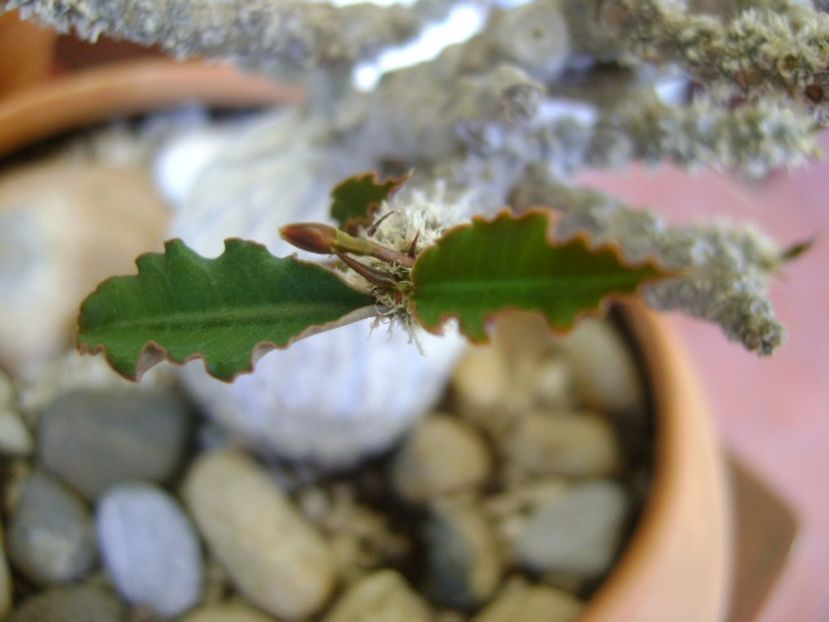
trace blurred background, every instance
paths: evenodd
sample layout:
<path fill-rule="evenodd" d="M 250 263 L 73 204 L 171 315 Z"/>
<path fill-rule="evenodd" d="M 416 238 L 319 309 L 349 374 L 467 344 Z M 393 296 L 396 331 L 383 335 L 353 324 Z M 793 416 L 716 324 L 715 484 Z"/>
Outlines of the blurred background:
<path fill-rule="evenodd" d="M 756 221 L 784 245 L 814 237 L 817 243 L 809 253 L 785 268 L 774 288 L 774 299 L 780 315 L 790 331 L 788 343 L 771 358 L 761 359 L 724 340 L 716 328 L 681 317 L 670 318 L 689 351 L 704 386 L 725 447 L 797 517 L 797 533 L 784 569 L 757 622 L 790 622 L 829 621 L 829 594 L 825 579 L 829 561 L 829 429 L 829 290 L 826 276 L 829 271 L 829 162 L 821 161 L 799 170 L 781 171 L 760 182 L 743 182 L 708 172 L 691 175 L 666 167 L 649 170 L 633 167 L 610 174 L 584 174 L 582 182 L 610 191 L 630 203 L 650 205 L 677 223 L 712 217 Z M 157 51 L 103 39 L 94 45 L 18 22 L 13 15 L 0 16 L 0 102 L 9 95 L 72 72 L 146 56 L 162 57 Z M 774 538 L 768 530 L 785 529 L 786 521 L 775 523 L 773 515 L 751 504 L 743 510 L 744 530 L 755 524 L 751 546 L 761 548 Z M 829 133 L 823 139 L 824 148 L 829 150 Z M 373 78 L 370 71 L 363 76 L 368 84 Z"/>

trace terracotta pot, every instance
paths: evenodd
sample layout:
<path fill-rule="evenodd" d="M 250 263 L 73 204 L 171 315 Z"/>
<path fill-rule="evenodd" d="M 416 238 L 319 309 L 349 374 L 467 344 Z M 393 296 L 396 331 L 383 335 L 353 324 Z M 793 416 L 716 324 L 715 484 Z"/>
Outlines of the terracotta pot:
<path fill-rule="evenodd" d="M 585 622 L 721 622 L 726 619 L 729 602 L 732 540 L 731 517 L 723 456 L 718 445 L 702 391 L 677 336 L 669 329 L 665 320 L 638 303 L 625 306 L 625 319 L 641 353 L 656 418 L 656 451 L 652 489 L 639 523 L 614 569 L 592 600 L 584 618 Z"/>
<path fill-rule="evenodd" d="M 41 84 L 0 102 L 0 157 L 21 147 L 68 130 L 80 128 L 118 116 L 156 111 L 187 102 L 199 102 L 216 108 L 239 108 L 298 102 L 303 98 L 300 88 L 280 85 L 265 78 L 245 75 L 226 67 L 196 63 L 173 64 L 167 61 L 137 61 L 101 67 L 68 75 Z"/>
<path fill-rule="evenodd" d="M 640 350 L 656 415 L 656 457 L 652 491 L 640 521 L 613 571 L 588 605 L 584 620 L 590 622 L 721 622 L 725 619 L 729 589 L 731 538 L 724 466 L 701 391 L 680 345 L 663 320 L 636 303 L 624 306 L 626 322 Z M 299 101 L 301 92 L 215 67 L 188 64 L 177 65 L 161 62 L 144 62 L 92 70 L 54 81 L 0 103 L 0 156 L 59 132 L 77 128 L 118 115 L 152 111 L 185 101 L 197 101 L 216 106 L 250 106 Z"/>
<path fill-rule="evenodd" d="M 0 15 L 0 97 L 11 92 L 43 80 L 48 76 L 51 70 L 57 33 L 52 30 L 40 27 L 30 22 L 20 21 L 16 11 Z"/>

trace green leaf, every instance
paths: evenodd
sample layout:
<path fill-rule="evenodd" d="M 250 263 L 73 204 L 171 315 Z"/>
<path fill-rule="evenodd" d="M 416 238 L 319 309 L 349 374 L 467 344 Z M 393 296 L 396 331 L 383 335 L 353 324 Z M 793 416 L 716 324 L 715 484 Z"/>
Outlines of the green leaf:
<path fill-rule="evenodd" d="M 487 337 L 486 327 L 489 319 L 499 312 L 511 309 L 539 312 L 554 330 L 564 330 L 572 326 L 580 315 L 597 309 L 607 295 L 633 292 L 643 281 L 669 275 L 652 264 L 630 266 L 621 261 L 616 251 L 610 248 L 591 249 L 583 238 L 563 243 L 553 243 L 548 238 L 550 223 L 549 212 L 534 210 L 518 217 L 505 211 L 490 221 L 479 219 L 451 230 L 417 257 L 412 276 L 411 312 L 426 329 L 437 333 L 448 318 L 458 318 L 461 332 L 474 341 L 484 341 Z"/>
<path fill-rule="evenodd" d="M 79 319 L 79 349 L 84 352 L 104 352 L 110 365 L 121 374 L 138 380 L 144 371 L 164 358 L 180 364 L 192 358 L 203 358 L 208 372 L 221 380 L 230 381 L 238 374 L 252 370 L 254 350 L 286 347 L 300 337 L 343 323 L 374 303 L 373 298 L 349 287 L 334 274 L 321 266 L 289 258 L 274 258 L 261 244 L 228 238 L 223 254 L 215 259 L 202 258 L 178 239 L 165 242 L 165 252 L 145 254 L 137 258 L 138 275 L 112 278 L 102 283 L 82 304 Z"/>
<path fill-rule="evenodd" d="M 353 234 L 358 226 L 371 224 L 373 216 L 383 201 L 390 197 L 400 186 L 408 180 L 408 175 L 398 178 L 393 178 L 381 183 L 373 172 L 369 172 L 346 179 L 334 188 L 332 195 L 331 217 L 338 223 L 339 228 Z"/>

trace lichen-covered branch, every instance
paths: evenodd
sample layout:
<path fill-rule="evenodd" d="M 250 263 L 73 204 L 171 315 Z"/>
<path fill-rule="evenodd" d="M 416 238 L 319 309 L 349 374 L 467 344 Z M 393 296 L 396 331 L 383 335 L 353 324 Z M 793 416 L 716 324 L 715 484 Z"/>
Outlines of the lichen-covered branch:
<path fill-rule="evenodd" d="M 608 57 L 626 52 L 642 60 L 655 63 L 677 63 L 695 79 L 713 89 L 754 99 L 769 94 L 788 97 L 811 110 L 822 124 L 829 124 L 829 16 L 806 6 L 795 6 L 783 13 L 768 9 L 746 9 L 728 23 L 713 16 L 689 13 L 683 3 L 671 0 L 567 0 L 571 29 L 581 32 L 582 39 L 590 42 L 584 51 Z"/>
<path fill-rule="evenodd" d="M 541 144 L 542 158 L 563 173 L 584 166 L 599 168 L 617 167 L 634 160 L 652 164 L 669 161 L 687 168 L 708 167 L 727 170 L 753 177 L 760 177 L 779 167 L 798 165 L 820 154 L 817 139 L 817 127 L 812 119 L 784 107 L 774 100 L 764 100 L 725 110 L 703 99 L 686 106 L 667 105 L 656 98 L 639 96 L 601 113 L 594 123 L 584 123 L 573 117 L 560 119 L 542 127 L 536 135 Z"/>
<path fill-rule="evenodd" d="M 246 67 L 272 73 L 299 72 L 311 69 L 349 67 L 356 62 L 373 56 L 388 46 L 401 43 L 416 35 L 427 19 L 440 16 L 450 2 L 431 0 L 415 9 L 397 6 L 385 8 L 365 3 L 343 7 L 299 0 L 225 0 L 218 2 L 207 0 L 0 0 L 0 10 L 20 9 L 22 17 L 32 18 L 64 32 L 74 30 L 83 38 L 94 40 L 101 34 L 149 45 L 159 45 L 177 57 L 200 56 L 232 60 Z"/>
<path fill-rule="evenodd" d="M 752 227 L 719 225 L 678 227 L 670 226 L 651 212 L 629 207 L 594 190 L 574 188 L 549 177 L 542 169 L 536 168 L 529 172 L 516 189 L 512 202 L 519 209 L 535 205 L 549 205 L 562 213 L 555 232 L 558 237 L 565 239 L 586 231 L 595 243 L 614 243 L 630 261 L 642 261 L 650 257 L 655 258 L 664 266 L 678 271 L 682 276 L 649 286 L 644 297 L 652 307 L 661 310 L 680 310 L 718 324 L 729 338 L 741 342 L 747 349 L 768 355 L 784 341 L 785 330 L 776 317 L 767 296 L 768 281 L 781 260 L 781 251 L 770 239 Z"/>

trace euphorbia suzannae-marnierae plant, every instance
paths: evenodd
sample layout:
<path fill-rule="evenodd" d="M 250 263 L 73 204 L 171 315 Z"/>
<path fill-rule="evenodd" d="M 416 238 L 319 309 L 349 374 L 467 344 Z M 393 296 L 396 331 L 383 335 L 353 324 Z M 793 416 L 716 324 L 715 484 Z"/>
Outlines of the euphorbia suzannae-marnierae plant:
<path fill-rule="evenodd" d="M 162 47 L 177 55 L 222 58 L 277 77 L 304 81 L 309 99 L 298 123 L 311 145 L 331 155 L 329 173 L 353 165 L 342 178 L 361 170 L 378 170 L 381 180 L 413 167 L 416 173 L 400 194 L 440 197 L 429 214 L 394 207 L 397 215 L 359 211 L 382 201 L 395 184 L 352 181 L 339 188 L 347 196 L 333 213 L 340 229 L 304 226 L 285 229 L 287 238 L 331 255 L 333 264 L 308 266 L 293 259 L 273 259 L 254 245 L 232 240 L 219 260 L 201 260 L 174 241 L 163 255 L 144 256 L 137 280 L 110 281 L 83 305 L 80 340 L 85 349 L 107 349 L 110 360 L 123 374 L 136 375 L 163 352 L 177 360 L 203 353 L 213 374 L 228 378 L 249 366 L 250 350 L 262 341 L 284 346 L 300 336 L 369 313 L 436 330 L 447 317 L 457 318 L 461 331 L 478 340 L 489 315 L 512 306 L 540 311 L 558 329 L 607 295 L 631 290 L 644 279 L 643 298 L 656 309 L 683 311 L 718 324 L 730 339 L 769 355 L 786 336 L 766 293 L 776 269 L 804 246 L 781 247 L 752 227 L 722 224 L 673 227 L 652 214 L 572 183 L 577 170 L 613 168 L 636 161 L 723 169 L 758 178 L 781 166 L 801 163 L 817 153 L 816 134 L 829 120 L 829 23 L 825 2 L 806 0 L 539 0 L 506 8 L 490 0 L 475 0 L 479 32 L 423 63 L 391 70 L 369 89 L 354 88 L 358 69 L 470 4 L 464 0 L 419 0 L 407 6 L 349 5 L 281 0 L 211 3 L 181 0 L 123 3 L 106 0 L 5 0 L 0 6 L 94 39 L 100 32 Z M 453 229 L 451 207 L 463 204 L 487 217 Z M 179 341 L 188 330 L 203 337 L 195 348 Z M 540 205 L 556 208 L 555 218 L 527 209 Z M 199 323 L 194 318 L 211 309 L 225 311 Z M 496 214 L 509 204 L 517 215 Z"/>

